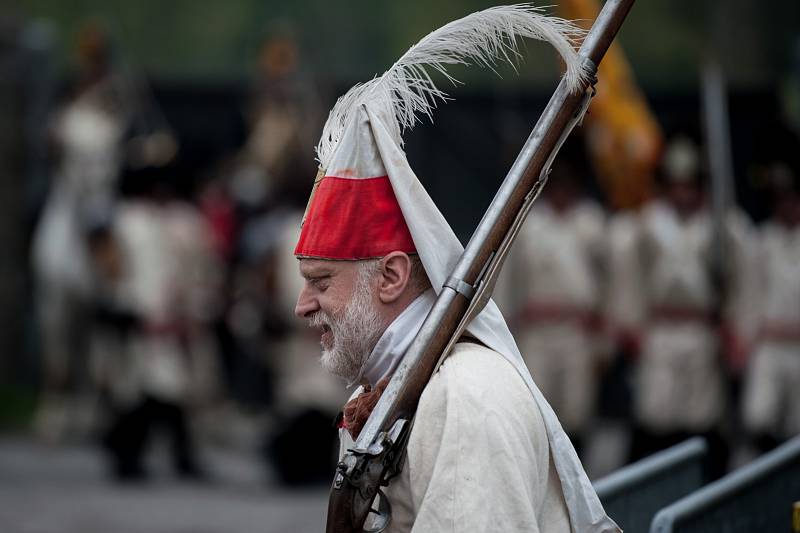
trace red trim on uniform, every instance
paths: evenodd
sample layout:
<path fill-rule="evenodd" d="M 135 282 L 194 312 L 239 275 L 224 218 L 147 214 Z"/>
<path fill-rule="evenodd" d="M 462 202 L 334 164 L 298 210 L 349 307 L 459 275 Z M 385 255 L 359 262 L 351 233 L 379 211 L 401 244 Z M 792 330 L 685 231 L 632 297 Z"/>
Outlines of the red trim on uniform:
<path fill-rule="evenodd" d="M 656 321 L 671 322 L 680 322 L 713 323 L 713 315 L 707 310 L 690 307 L 663 305 L 665 306 L 656 306 L 652 308 L 650 314 L 652 319 Z"/>
<path fill-rule="evenodd" d="M 381 257 L 392 251 L 415 253 L 416 249 L 389 180 L 388 176 L 359 179 L 354 179 L 326 176 L 320 182 L 312 198 L 295 252 L 297 256 L 329 259 L 352 260 Z"/>
<path fill-rule="evenodd" d="M 515 325 L 520 326 L 547 323 L 573 323 L 591 331 L 600 331 L 604 324 L 601 316 L 593 310 L 583 306 L 566 303 L 549 301 L 532 301 L 527 303 L 515 317 Z"/>
<path fill-rule="evenodd" d="M 785 322 L 771 321 L 762 325 L 759 334 L 759 338 L 766 341 L 794 343 L 800 342 L 800 322 Z"/>

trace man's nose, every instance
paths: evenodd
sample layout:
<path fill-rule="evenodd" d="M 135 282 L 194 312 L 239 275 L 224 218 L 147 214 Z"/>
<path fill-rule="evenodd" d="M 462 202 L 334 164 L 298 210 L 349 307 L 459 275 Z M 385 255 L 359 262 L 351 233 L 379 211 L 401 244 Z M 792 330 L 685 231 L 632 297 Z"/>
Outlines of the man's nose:
<path fill-rule="evenodd" d="M 295 309 L 295 315 L 299 318 L 305 318 L 320 309 L 319 305 L 316 299 L 311 296 L 306 288 L 303 288 L 299 294 Z"/>

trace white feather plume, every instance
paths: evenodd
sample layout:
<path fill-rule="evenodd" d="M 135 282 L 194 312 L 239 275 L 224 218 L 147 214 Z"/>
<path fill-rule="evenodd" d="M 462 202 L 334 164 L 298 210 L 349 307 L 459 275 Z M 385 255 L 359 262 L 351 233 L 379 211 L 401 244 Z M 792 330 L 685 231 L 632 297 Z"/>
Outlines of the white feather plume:
<path fill-rule="evenodd" d="M 574 46 L 586 32 L 566 19 L 543 15 L 543 9 L 525 3 L 486 9 L 449 23 L 429 34 L 412 47 L 384 74 L 365 83 L 356 85 L 337 100 L 326 121 L 320 141 L 316 148 L 318 160 L 322 168 L 326 168 L 349 121 L 359 106 L 373 100 L 385 100 L 385 104 L 391 106 L 397 127 L 396 140 L 402 147 L 402 131 L 414 126 L 421 114 L 432 118 L 432 111 L 438 100 L 447 100 L 447 94 L 436 87 L 431 78 L 429 69 L 437 71 L 454 84 L 459 82 L 446 71 L 446 65 L 475 63 L 492 69 L 498 60 L 514 64 L 512 59 L 520 57 L 518 46 L 520 36 L 549 42 L 558 52 L 566 64 L 565 78 L 573 90 L 589 76 Z"/>

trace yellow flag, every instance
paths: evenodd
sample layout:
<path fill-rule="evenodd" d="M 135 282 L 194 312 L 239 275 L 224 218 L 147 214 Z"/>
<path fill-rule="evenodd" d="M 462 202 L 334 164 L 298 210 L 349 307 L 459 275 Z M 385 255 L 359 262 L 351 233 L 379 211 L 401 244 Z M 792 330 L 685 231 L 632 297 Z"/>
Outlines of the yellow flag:
<path fill-rule="evenodd" d="M 592 164 L 610 203 L 615 209 L 636 208 L 648 199 L 652 191 L 655 171 L 663 148 L 663 134 L 643 95 L 636 84 L 620 46 L 615 42 L 608 51 L 599 67 L 597 91 L 585 120 L 584 127 Z M 597 16 L 599 9 L 597 0 L 562 0 L 559 4 L 565 18 L 579 20 L 588 27 Z"/>

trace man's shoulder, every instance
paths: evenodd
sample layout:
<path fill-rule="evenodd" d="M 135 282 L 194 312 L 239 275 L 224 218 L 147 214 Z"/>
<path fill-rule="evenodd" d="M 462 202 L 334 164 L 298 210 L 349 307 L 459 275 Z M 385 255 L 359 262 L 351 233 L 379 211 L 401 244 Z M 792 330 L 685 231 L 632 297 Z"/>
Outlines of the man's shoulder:
<path fill-rule="evenodd" d="M 535 408 L 535 401 L 525 382 L 514 367 L 503 355 L 483 345 L 471 342 L 461 342 L 456 344 L 438 371 L 431 379 L 421 401 L 425 399 L 436 402 L 468 401 L 495 409 L 506 406 L 510 409 L 516 409 L 527 404 Z"/>
<path fill-rule="evenodd" d="M 440 372 L 457 372 L 457 373 L 483 370 L 508 377 L 514 376 L 519 377 L 516 371 L 503 355 L 480 343 L 471 340 L 456 343 L 443 363 Z"/>
<path fill-rule="evenodd" d="M 437 372 L 430 380 L 420 399 L 409 447 L 412 451 L 424 449 L 437 450 L 446 443 L 472 449 L 471 454 L 483 457 L 500 450 L 522 462 L 546 464 L 549 447 L 546 429 L 541 413 L 531 391 L 513 365 L 502 355 L 481 345 L 469 343 L 458 343 Z"/>

